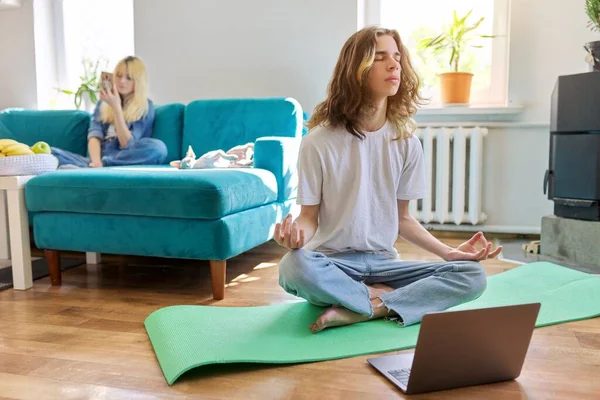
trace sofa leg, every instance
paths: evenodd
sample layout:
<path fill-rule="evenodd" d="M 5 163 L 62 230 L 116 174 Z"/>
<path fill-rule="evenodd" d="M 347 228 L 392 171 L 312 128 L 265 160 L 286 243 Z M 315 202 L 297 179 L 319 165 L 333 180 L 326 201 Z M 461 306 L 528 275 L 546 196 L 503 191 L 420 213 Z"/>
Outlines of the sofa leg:
<path fill-rule="evenodd" d="M 47 263 L 49 267 L 49 273 L 51 281 L 51 286 L 60 286 L 62 282 L 61 273 L 61 267 L 60 252 L 56 250 L 45 250 L 45 258 Z"/>
<path fill-rule="evenodd" d="M 218 300 L 222 300 L 224 297 L 225 286 L 226 270 L 226 260 L 220 261 L 214 260 L 210 260 L 210 264 L 212 287 L 213 299 Z"/>

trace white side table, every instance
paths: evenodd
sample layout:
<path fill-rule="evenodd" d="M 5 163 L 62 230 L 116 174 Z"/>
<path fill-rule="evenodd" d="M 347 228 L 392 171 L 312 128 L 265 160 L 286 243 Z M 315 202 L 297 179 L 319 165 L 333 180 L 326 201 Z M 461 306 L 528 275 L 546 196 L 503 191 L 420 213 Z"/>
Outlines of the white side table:
<path fill-rule="evenodd" d="M 28 212 L 25 201 L 24 189 L 27 182 L 35 176 L 0 176 L 0 190 L 6 191 L 8 215 L 10 246 L 14 290 L 26 290 L 33 286 L 30 242 L 29 229 Z"/>

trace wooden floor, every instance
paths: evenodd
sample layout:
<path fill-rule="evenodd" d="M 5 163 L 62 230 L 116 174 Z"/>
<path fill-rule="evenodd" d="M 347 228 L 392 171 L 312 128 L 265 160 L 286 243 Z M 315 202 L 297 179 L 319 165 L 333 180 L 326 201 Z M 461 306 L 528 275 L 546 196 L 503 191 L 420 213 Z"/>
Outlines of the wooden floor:
<path fill-rule="evenodd" d="M 125 265 L 121 263 L 78 267 L 64 272 L 62 288 L 51 287 L 48 278 L 36 281 L 33 289 L 23 292 L 8 290 L 0 292 L 0 399 L 143 399 L 147 398 L 262 399 L 375 399 L 402 398 L 401 393 L 368 366 L 364 357 L 289 366 L 231 366 L 209 367 L 187 374 L 171 387 L 166 384 L 143 326 L 145 317 L 158 308 L 178 304 L 196 304 L 222 306 L 252 306 L 297 301 L 278 287 L 276 264 L 284 252 L 276 244 L 269 243 L 229 262 L 225 301 L 212 302 L 208 263 L 192 267 L 181 264 L 167 268 L 163 265 Z M 600 318 L 536 329 L 522 375 L 516 381 L 411 397 L 417 399 L 600 399 Z M 397 243 L 404 258 L 428 260 L 436 258 L 403 243 Z M 489 274 L 500 273 L 514 266 L 495 260 L 484 262 Z"/>

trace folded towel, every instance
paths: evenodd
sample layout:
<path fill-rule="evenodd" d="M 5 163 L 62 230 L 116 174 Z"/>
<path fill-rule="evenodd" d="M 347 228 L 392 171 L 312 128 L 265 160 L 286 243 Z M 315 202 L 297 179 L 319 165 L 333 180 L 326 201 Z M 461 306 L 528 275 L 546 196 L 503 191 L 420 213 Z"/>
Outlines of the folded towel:
<path fill-rule="evenodd" d="M 180 161 L 174 161 L 169 164 L 179 169 L 196 169 L 219 168 L 246 168 L 253 167 L 254 159 L 254 143 L 247 143 L 247 144 L 235 146 L 226 152 L 221 149 L 207 152 L 197 159 L 191 145 L 189 146 L 185 157 Z"/>

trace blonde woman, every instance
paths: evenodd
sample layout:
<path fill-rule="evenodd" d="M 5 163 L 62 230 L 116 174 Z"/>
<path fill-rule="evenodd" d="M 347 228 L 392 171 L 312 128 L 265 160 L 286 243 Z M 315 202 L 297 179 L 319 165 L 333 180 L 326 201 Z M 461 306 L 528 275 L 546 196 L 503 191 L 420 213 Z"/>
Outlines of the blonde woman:
<path fill-rule="evenodd" d="M 52 153 L 59 159 L 59 168 L 97 167 L 110 166 L 152 164 L 161 164 L 166 160 L 167 150 L 165 144 L 161 141 L 151 137 L 155 113 L 152 101 L 148 98 L 146 69 L 141 59 L 132 55 L 118 62 L 114 70 L 112 88 L 101 87 L 99 95 L 100 99 L 94 112 L 88 132 L 88 142 L 89 158 L 84 157 L 58 148 L 53 148 Z"/>
<path fill-rule="evenodd" d="M 343 47 L 328 88 L 327 98 L 318 106 L 308 124 L 310 132 L 303 137 L 299 155 L 297 203 L 301 205 L 300 216 L 293 221 L 291 214 L 275 227 L 274 239 L 289 250 L 279 263 L 279 283 L 286 291 L 319 306 L 328 307 L 309 327 L 315 333 L 327 328 L 385 317 L 396 319 L 402 326 L 417 324 L 427 312 L 438 311 L 478 298 L 486 288 L 486 274 L 479 262 L 498 255 L 502 247 L 495 250 L 480 232 L 456 248 L 449 247 L 434 237 L 409 214 L 409 202 L 422 198 L 426 192 L 425 169 L 422 145 L 414 132 L 415 124 L 411 118 L 421 100 L 418 93 L 419 80 L 411 65 L 409 54 L 397 31 L 370 26 L 352 35 Z M 394 245 L 398 236 L 444 260 L 437 262 L 401 260 Z"/>

